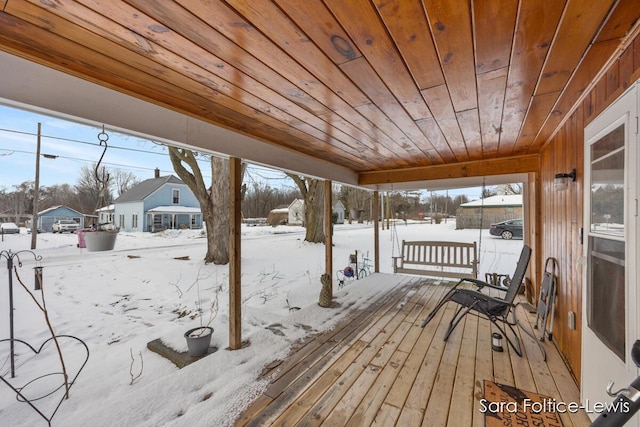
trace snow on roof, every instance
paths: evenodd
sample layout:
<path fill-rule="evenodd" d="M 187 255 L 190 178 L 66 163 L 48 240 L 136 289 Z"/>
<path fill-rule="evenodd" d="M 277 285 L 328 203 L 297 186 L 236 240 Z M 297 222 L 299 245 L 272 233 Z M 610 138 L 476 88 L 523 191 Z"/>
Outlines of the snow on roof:
<path fill-rule="evenodd" d="M 495 196 L 491 196 L 484 199 L 480 199 L 465 203 L 460 205 L 460 207 L 482 207 L 509 206 L 522 206 L 522 195 L 497 195 Z"/>
<path fill-rule="evenodd" d="M 115 209 L 115 205 L 114 204 L 110 204 L 110 205 L 102 207 L 98 209 L 96 209 L 96 212 L 105 212 L 112 211 Z"/>
<path fill-rule="evenodd" d="M 285 208 L 277 208 L 270 211 L 272 213 L 287 213 L 289 212 L 289 208 L 287 207 Z"/>
<path fill-rule="evenodd" d="M 148 210 L 147 212 L 156 213 L 201 213 L 200 208 L 195 207 L 175 206 L 158 206 Z"/>

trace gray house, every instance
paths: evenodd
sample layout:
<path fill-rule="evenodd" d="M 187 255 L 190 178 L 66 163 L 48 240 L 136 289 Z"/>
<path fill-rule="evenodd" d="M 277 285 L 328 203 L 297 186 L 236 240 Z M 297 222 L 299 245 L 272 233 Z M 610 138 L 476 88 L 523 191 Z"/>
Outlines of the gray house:
<path fill-rule="evenodd" d="M 183 181 L 172 175 L 160 177 L 157 168 L 155 177 L 141 182 L 134 186 L 115 200 L 113 206 L 113 215 L 114 225 L 122 231 L 149 231 L 154 232 L 166 229 L 198 229 L 202 227 L 202 214 L 196 197 Z"/>
<path fill-rule="evenodd" d="M 53 223 L 58 220 L 74 220 L 80 225 L 80 229 L 84 227 L 84 219 L 85 215 L 75 210 L 63 205 L 57 205 L 59 206 L 54 206 L 39 212 L 38 215 L 38 230 L 45 232 L 51 232 Z"/>

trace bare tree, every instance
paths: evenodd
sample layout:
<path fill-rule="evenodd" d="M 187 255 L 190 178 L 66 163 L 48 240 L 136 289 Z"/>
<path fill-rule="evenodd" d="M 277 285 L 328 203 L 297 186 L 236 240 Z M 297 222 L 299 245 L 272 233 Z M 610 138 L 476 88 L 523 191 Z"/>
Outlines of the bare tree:
<path fill-rule="evenodd" d="M 519 183 L 511 183 L 509 184 L 502 184 L 497 186 L 497 194 L 508 195 L 515 195 L 522 194 L 522 185 Z"/>
<path fill-rule="evenodd" d="M 96 177 L 95 164 L 91 167 L 87 166 L 82 166 L 76 185 L 76 190 L 78 198 L 79 210 L 82 212 L 92 212 L 96 209 L 110 204 L 113 200 L 113 196 L 111 191 L 109 182 L 105 188 L 98 178 L 106 180 L 108 176 L 110 181 L 111 172 L 104 166 L 100 166 Z"/>
<path fill-rule="evenodd" d="M 111 179 L 114 185 L 117 196 L 121 195 L 127 191 L 135 185 L 141 181 L 131 172 L 127 172 L 119 169 L 115 169 L 115 170 L 111 172 Z"/>
<path fill-rule="evenodd" d="M 229 263 L 229 159 L 211 156 L 211 171 L 212 181 L 210 187 L 205 184 L 197 159 L 197 153 L 187 149 L 169 146 L 170 159 L 176 173 L 189 187 L 196 197 L 200 205 L 207 232 L 207 252 L 204 259 L 206 263 L 225 264 Z"/>
<path fill-rule="evenodd" d="M 32 212 L 34 192 L 34 181 L 26 181 L 18 185 L 13 185 L 15 191 L 8 193 L 8 198 L 7 200 L 9 208 L 8 210 L 15 215 L 15 222 L 19 223 L 21 217 L 26 213 Z"/>
<path fill-rule="evenodd" d="M 323 181 L 311 178 L 307 178 L 292 174 L 286 174 L 295 182 L 303 197 L 305 210 L 304 215 L 305 228 L 306 228 L 305 240 L 314 243 L 325 243 L 325 237 L 323 224 L 324 218 L 324 185 Z"/>
<path fill-rule="evenodd" d="M 349 223 L 354 220 L 363 221 L 363 215 L 370 218 L 369 205 L 369 201 L 371 197 L 370 193 L 366 190 L 365 190 L 343 185 L 340 190 L 339 198 L 344 204 L 349 213 Z"/>
<path fill-rule="evenodd" d="M 245 197 L 243 199 L 243 214 L 245 218 L 262 217 L 267 217 L 272 209 L 288 204 L 294 199 L 302 197 L 301 196 L 297 187 L 293 188 L 275 188 L 267 184 L 259 182 L 254 182 L 247 190 Z"/>

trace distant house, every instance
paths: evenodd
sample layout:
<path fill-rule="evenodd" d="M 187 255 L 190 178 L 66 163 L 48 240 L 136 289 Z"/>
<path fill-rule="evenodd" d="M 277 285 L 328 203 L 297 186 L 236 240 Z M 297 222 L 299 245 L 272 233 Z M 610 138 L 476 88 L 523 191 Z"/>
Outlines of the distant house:
<path fill-rule="evenodd" d="M 489 228 L 490 224 L 512 219 L 522 218 L 523 214 L 522 201 L 522 195 L 497 195 L 461 204 L 456 215 L 456 226 L 458 229 L 471 228 Z M 479 226 L 482 220 L 482 227 Z"/>
<path fill-rule="evenodd" d="M 346 209 L 344 205 L 341 201 L 337 201 L 333 206 L 332 211 L 333 213 L 336 217 L 336 224 L 343 224 L 345 220 L 345 213 Z"/>
<path fill-rule="evenodd" d="M 304 225 L 304 200 L 300 199 L 295 199 L 288 207 L 288 225 Z"/>
<path fill-rule="evenodd" d="M 289 225 L 304 225 L 304 218 L 305 210 L 304 201 L 301 199 L 296 199 L 290 203 L 288 207 L 284 208 L 276 208 L 271 211 L 267 220 L 268 223 L 274 225 L 285 223 Z M 341 201 L 337 201 L 333 206 L 332 211 L 337 217 L 336 224 L 343 224 L 345 220 L 345 213 L 346 209 Z"/>
<path fill-rule="evenodd" d="M 85 224 L 84 219 L 85 215 L 75 210 L 63 205 L 59 205 L 57 206 L 53 206 L 38 213 L 38 230 L 45 232 L 51 232 L 53 223 L 58 220 L 73 220 L 80 224 L 80 228 L 84 228 Z"/>
<path fill-rule="evenodd" d="M 185 183 L 173 175 L 159 177 L 159 170 L 156 169 L 155 177 L 138 183 L 115 200 L 113 212 L 115 226 L 124 231 L 149 231 L 154 232 L 169 229 L 201 228 L 203 221 L 202 214 L 196 197 Z"/>
<path fill-rule="evenodd" d="M 115 205 L 113 204 L 97 209 L 96 212 L 98 215 L 98 223 L 102 225 L 107 224 L 114 224 Z"/>

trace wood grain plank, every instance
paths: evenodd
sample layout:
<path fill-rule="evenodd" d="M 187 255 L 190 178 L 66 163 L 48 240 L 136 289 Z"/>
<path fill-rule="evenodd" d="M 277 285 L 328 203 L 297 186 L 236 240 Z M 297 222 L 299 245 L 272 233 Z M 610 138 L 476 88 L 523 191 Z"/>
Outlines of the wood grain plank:
<path fill-rule="evenodd" d="M 248 73 L 254 72 L 257 78 L 261 78 L 268 87 L 281 87 L 282 76 L 291 83 L 291 87 L 285 90 L 285 94 L 293 100 L 304 104 L 306 108 L 324 118 L 328 123 L 341 121 L 328 116 L 331 111 L 339 114 L 342 119 L 365 132 L 376 141 L 381 136 L 371 132 L 371 122 L 362 117 L 351 105 L 361 105 L 369 102 L 362 94 L 350 88 L 338 87 L 342 91 L 340 96 L 331 91 L 306 69 L 289 58 L 283 58 L 280 50 L 274 48 L 269 40 L 233 10 L 222 4 L 211 4 L 197 0 L 183 0 L 180 4 L 202 19 L 206 23 L 229 39 L 230 43 L 220 40 L 211 41 L 204 37 L 197 37 L 199 33 L 206 34 L 207 30 L 193 31 L 193 37 L 198 43 L 206 47 Z M 313 105 L 307 105 L 307 100 L 313 100 L 323 107 L 321 112 Z M 246 34 L 237 30 L 241 27 Z M 278 77 L 271 78 L 272 73 Z M 138 2 L 144 5 L 148 2 Z M 245 41 L 251 39 L 251 44 Z M 320 41 L 314 39 L 315 44 Z M 269 67 L 265 71 L 265 64 Z M 339 76 L 334 81 L 338 82 Z"/>
<path fill-rule="evenodd" d="M 176 56 L 158 46 L 153 46 L 147 42 L 147 48 L 155 49 L 158 53 L 157 57 L 162 57 L 162 51 L 166 53 L 167 59 L 162 65 L 147 59 L 138 55 L 132 55 L 130 51 L 121 48 L 115 43 L 122 39 L 115 36 L 114 42 L 98 37 L 92 32 L 67 26 L 57 15 L 47 13 L 27 2 L 16 3 L 16 8 L 12 8 L 12 13 L 34 23 L 41 22 L 45 15 L 51 29 L 57 31 L 65 38 L 71 40 L 81 40 L 88 47 L 94 51 L 107 53 L 121 64 L 126 64 L 139 69 L 145 75 L 149 73 L 155 73 L 157 77 L 175 85 L 182 84 L 185 91 L 207 96 L 222 106 L 249 116 L 255 116 L 255 120 L 262 121 L 259 115 L 264 116 L 264 112 L 268 111 L 278 121 L 293 124 L 292 117 L 286 118 L 281 112 L 250 94 L 245 93 L 245 100 L 252 104 L 248 106 L 233 98 L 234 93 L 244 91 L 229 86 L 223 80 L 216 80 L 216 76 L 211 75 L 212 80 L 200 78 L 204 70 L 192 69 L 182 69 L 180 74 L 169 68 L 172 64 L 181 62 Z M 91 11 L 79 5 L 71 11 L 64 9 L 66 18 L 82 16 L 84 22 L 98 23 L 98 28 L 104 28 L 103 34 L 117 34 L 119 27 L 112 22 L 102 18 Z M 323 132 L 312 131 L 313 137 L 311 141 L 320 139 Z M 305 132 L 311 130 L 299 120 L 299 126 L 294 126 Z M 277 123 L 271 120 L 270 125 L 274 127 L 278 127 Z M 172 92 L 168 84 L 165 93 Z M 183 79 L 185 75 L 194 79 Z M 58 12 L 55 7 L 51 11 Z M 130 30 L 124 32 L 130 35 Z M 131 46 L 135 41 L 131 40 Z M 163 65 L 168 68 L 162 69 Z"/>
<path fill-rule="evenodd" d="M 477 348 L 478 321 L 478 317 L 472 316 L 466 316 L 464 328 L 461 343 L 461 347 L 457 362 L 457 367 L 454 378 L 451 402 L 449 406 L 449 415 L 446 421 L 446 425 L 451 427 L 462 426 L 471 426 L 473 422 L 474 394 L 474 387 L 476 379 L 476 365 L 477 353 L 484 353 L 488 348 Z"/>
<path fill-rule="evenodd" d="M 484 415 L 481 411 L 480 401 L 484 396 L 484 380 L 494 381 L 492 358 L 491 343 L 491 324 L 487 318 L 478 318 L 476 349 L 481 350 L 476 353 L 475 390 L 473 402 L 472 423 L 472 427 L 484 427 L 485 424 Z"/>
<path fill-rule="evenodd" d="M 544 355 L 538 346 L 538 342 L 527 339 L 522 342 L 531 369 L 535 374 L 534 379 L 537 393 L 549 396 L 559 396 L 559 394 L 549 364 L 544 359 Z M 533 315 L 528 314 L 519 318 L 523 319 L 527 319 L 521 322 L 522 327 L 527 329 L 531 334 L 535 333 L 532 327 Z M 547 354 L 547 358 L 552 358 L 557 352 L 552 343 L 547 342 L 543 346 Z M 567 413 L 560 415 L 563 425 L 570 426 L 574 424 Z M 573 400 L 562 400 L 568 402 L 574 401 L 579 402 L 579 397 Z M 577 424 L 580 425 L 590 425 L 588 424 Z"/>
<path fill-rule="evenodd" d="M 351 105 L 356 106 L 367 102 L 366 97 L 359 91 L 354 89 L 352 83 L 341 74 L 334 63 L 315 46 L 296 24 L 289 19 L 278 6 L 271 2 L 255 2 L 248 0 L 230 0 L 225 3 L 232 7 L 237 16 L 228 16 L 228 12 L 223 16 L 233 19 L 225 23 L 224 34 L 240 46 L 247 47 L 251 46 L 257 29 L 271 41 L 279 50 L 275 50 L 267 43 L 262 45 L 269 50 L 260 56 L 264 58 L 265 54 L 272 56 L 268 63 L 282 63 L 282 67 L 293 58 L 297 62 L 303 64 L 314 64 L 313 68 L 309 70 L 320 82 L 331 81 L 333 94 L 337 93 Z M 221 2 L 204 2 L 200 0 L 179 0 L 182 5 L 192 6 L 199 2 L 200 7 L 208 7 L 211 13 L 200 16 L 214 18 L 217 25 L 221 25 L 220 20 L 212 15 L 217 12 L 224 12 Z M 298 85 L 305 87 L 309 82 L 299 80 Z M 320 83 L 321 89 L 326 91 L 326 87 Z"/>
<path fill-rule="evenodd" d="M 477 96 L 475 80 L 475 68 L 470 3 L 466 0 L 433 0 L 424 3 L 436 46 L 449 90 L 453 109 L 457 112 L 477 108 Z"/>
<path fill-rule="evenodd" d="M 554 107 L 555 114 L 550 115 L 533 143 L 531 150 L 539 151 L 540 147 L 549 140 L 552 135 L 571 111 L 572 108 L 590 84 L 593 76 L 597 74 L 602 64 L 601 59 L 610 57 L 615 51 L 618 45 L 618 41 L 607 41 L 592 45 L 566 88 Z"/>
<path fill-rule="evenodd" d="M 592 41 L 592 36 L 600 26 L 615 0 L 601 0 L 593 4 L 579 0 L 569 0 L 556 34 L 554 38 L 550 52 L 545 62 L 535 94 L 540 95 L 561 91 L 564 87 Z"/>
<path fill-rule="evenodd" d="M 407 358 L 409 354 L 402 351 L 396 351 L 392 357 L 382 370 L 362 399 L 360 404 L 353 413 L 348 423 L 352 425 L 362 425 L 360 426 L 372 425 L 377 421 L 384 418 L 389 420 L 392 415 L 383 415 L 383 409 L 384 401 L 390 388 Z"/>
<path fill-rule="evenodd" d="M 329 109 L 304 93 L 298 88 L 243 50 L 182 7 L 171 3 L 155 4 L 130 0 L 133 4 L 153 17 L 156 22 L 144 20 L 140 15 L 126 22 L 127 27 L 134 29 L 135 33 L 154 41 L 188 60 L 184 68 L 193 63 L 200 66 L 188 75 L 197 80 L 200 76 L 207 76 L 207 80 L 214 80 L 218 76 L 223 79 L 217 86 L 232 96 L 249 99 L 254 95 L 263 100 L 266 104 L 255 108 L 275 114 L 280 110 L 292 115 L 302 123 L 306 123 L 321 132 L 352 146 L 366 146 L 381 156 L 390 159 L 394 158 L 393 153 L 378 146 L 365 133 L 344 121 L 330 121 L 322 119 Z M 173 32 L 158 33 L 152 30 L 162 23 L 171 24 L 177 17 L 179 22 L 189 22 L 187 27 L 176 27 L 175 31 L 190 36 L 189 40 L 179 37 Z M 317 132 L 315 139 L 329 141 Z M 177 64 L 181 61 L 169 59 L 168 64 Z M 155 49 L 157 58 L 161 59 L 159 49 Z M 110 37 L 109 32 L 104 32 L 104 37 Z M 194 11 L 200 14 L 201 8 Z M 227 59 L 235 62 L 230 64 Z M 97 7 L 92 1 L 92 6 Z"/>
<path fill-rule="evenodd" d="M 483 156 L 487 158 L 495 157 L 498 153 L 498 148 L 502 130 L 503 106 L 504 106 L 508 69 L 504 67 L 478 75 L 477 79 L 478 91 L 478 107 L 480 118 L 480 125 L 482 142 Z"/>
<path fill-rule="evenodd" d="M 383 24 L 374 6 L 369 2 L 345 2 L 341 0 L 325 0 L 324 2 L 354 41 L 364 56 L 413 120 L 418 120 L 430 116 L 429 111 L 423 100 L 417 87 L 404 62 L 398 53 L 397 49 Z"/>
<path fill-rule="evenodd" d="M 438 339 L 435 335 L 445 310 L 441 310 L 432 321 L 424 328 L 419 327 L 421 322 L 433 308 L 444 294 L 449 288 L 444 286 L 429 286 L 431 295 L 428 304 L 425 305 L 418 318 L 419 323 L 416 323 L 406 338 L 407 342 L 402 342 L 400 348 L 406 349 L 411 346 L 411 351 L 405 363 L 399 373 L 388 394 L 385 399 L 386 403 L 395 407 L 399 408 L 403 407 L 412 388 L 417 374 L 420 370 L 427 353 L 434 343 Z M 417 331 L 417 340 L 412 338 Z"/>
<path fill-rule="evenodd" d="M 608 40 L 621 39 L 628 35 L 629 31 L 640 16 L 640 12 L 637 1 L 633 0 L 621 0 L 615 4 L 614 8 L 602 28 L 594 42 L 596 43 Z"/>
<path fill-rule="evenodd" d="M 381 315 L 394 307 L 398 298 L 397 293 L 403 294 L 407 291 L 401 288 L 380 297 L 372 296 L 365 300 L 363 304 L 367 304 L 367 308 L 348 315 L 345 321 L 331 330 L 321 334 L 313 339 L 287 359 L 287 363 L 279 371 L 278 375 L 272 382 L 267 393 L 275 397 L 302 375 L 300 371 L 307 369 L 313 364 L 327 358 L 330 352 L 334 352 L 339 343 L 350 343 L 360 339 L 370 328 L 375 326 L 375 322 Z"/>
<path fill-rule="evenodd" d="M 387 28 L 409 69 L 419 89 L 425 89 L 444 84 L 444 76 L 441 69 L 432 65 L 439 61 L 430 29 L 421 1 L 417 0 L 394 0 L 390 1 L 384 0 L 376 0 L 375 5 Z"/>
<path fill-rule="evenodd" d="M 398 418 L 400 414 L 400 409 L 390 405 L 383 403 L 380 409 L 376 414 L 374 421 L 372 425 L 389 426 L 393 424 Z M 413 425 L 411 424 L 405 424 L 408 425 Z"/>
<path fill-rule="evenodd" d="M 197 25 L 204 25 L 198 20 L 192 31 L 184 30 L 194 41 L 221 56 L 234 65 L 258 79 L 264 80 L 265 85 L 273 88 L 292 100 L 299 103 L 322 118 L 329 128 L 346 124 L 341 130 L 378 152 L 385 152 L 385 147 L 392 146 L 394 142 L 384 133 L 377 131 L 373 121 L 364 117 L 349 104 L 358 105 L 368 102 L 351 83 L 341 78 L 341 73 L 330 72 L 332 84 L 337 85 L 340 97 L 321 83 L 319 79 L 294 61 L 287 57 L 283 57 L 283 52 L 273 47 L 270 40 L 238 14 L 222 4 L 210 4 L 195 0 L 179 1 L 183 7 L 200 16 L 202 20 L 229 39 L 206 38 L 207 28 L 199 29 Z M 286 30 L 296 34 L 291 23 L 284 24 L 286 16 L 270 10 Z M 129 0 L 139 7 L 156 8 L 160 6 L 143 1 Z M 250 17 L 255 18 L 260 12 L 249 8 Z M 309 50 L 309 39 L 305 38 L 307 47 L 300 46 L 301 49 Z M 395 157 L 391 154 L 386 158 L 393 162 Z M 283 83 L 280 74 L 286 77 L 287 82 Z M 323 111 L 317 111 L 317 105 L 322 105 Z M 383 145 L 374 149 L 379 140 Z M 307 100 L 311 100 L 315 104 L 307 105 Z M 285 41 L 284 49 L 290 49 Z M 244 39 L 252 40 L 247 44 Z M 325 58 L 321 53 L 317 53 L 321 57 Z M 319 77 L 327 77 L 325 73 Z"/>
<path fill-rule="evenodd" d="M 322 2 L 311 2 L 304 0 L 275 0 L 285 14 L 302 29 L 307 36 L 337 65 L 362 56 L 362 54 L 358 49 L 349 36 L 341 27 L 334 17 Z"/>
<path fill-rule="evenodd" d="M 561 92 L 554 92 L 546 94 L 534 96 L 530 106 L 519 138 L 513 149 L 513 154 L 518 155 L 527 154 L 529 151 L 538 131 L 551 113 L 556 102 Z"/>
<path fill-rule="evenodd" d="M 450 403 L 455 400 L 453 394 L 455 375 L 457 368 L 457 361 L 461 350 L 462 342 L 462 337 L 467 319 L 467 315 L 458 325 L 446 342 L 444 351 L 438 367 L 437 374 L 432 384 L 434 392 L 430 394 L 427 405 L 425 409 L 425 415 L 422 424 L 425 427 L 437 425 L 446 425 L 450 407 Z M 449 320 L 449 315 L 444 318 Z"/>
<path fill-rule="evenodd" d="M 410 328 L 410 324 L 404 321 L 407 313 L 398 312 L 399 316 L 395 316 L 399 322 L 398 326 L 371 361 L 364 371 L 350 387 L 323 422 L 329 425 L 346 425 L 350 422 L 358 422 L 353 419 L 357 408 L 364 402 L 371 409 L 370 414 L 373 418 L 379 407 L 373 405 L 373 400 L 365 401 L 364 398 L 372 389 L 374 393 L 380 393 L 377 400 L 381 403 L 386 395 L 386 390 L 391 385 L 384 382 L 378 387 L 373 387 L 379 377 L 388 365 L 396 365 L 395 369 L 391 367 L 391 373 L 395 374 L 407 356 L 406 352 L 398 355 L 393 359 L 399 344 Z M 390 375 L 387 369 L 386 377 L 391 379 L 396 377 Z M 362 414 L 355 419 L 362 419 Z M 389 327 L 395 326 L 390 322 Z"/>
<path fill-rule="evenodd" d="M 62 60 L 66 65 L 66 70 L 76 76 L 172 109 L 198 116 L 209 122 L 227 128 L 242 129 L 260 139 L 274 143 L 291 148 L 297 147 L 311 155 L 321 154 L 313 146 L 316 142 L 308 136 L 288 134 L 277 122 L 271 122 L 278 127 L 270 126 L 259 120 L 248 121 L 248 116 L 215 103 L 201 95 L 207 92 L 206 88 L 200 86 L 197 93 L 191 93 L 185 90 L 177 93 L 173 91 L 174 86 L 165 81 L 140 72 L 125 64 L 107 57 L 92 49 L 87 48 L 47 31 L 36 28 L 3 13 L 0 17 L 3 21 L 0 37 L 5 46 L 15 46 L 15 51 L 32 51 L 32 60 L 54 68 Z M 346 157 L 337 161 L 344 161 L 352 165 L 356 164 Z M 161 74 L 171 74 L 171 70 L 159 70 Z M 71 56 L 64 55 L 61 50 L 72 52 Z M 106 69 L 110 70 L 107 76 L 102 72 Z M 253 116 L 256 112 L 245 111 Z"/>
<path fill-rule="evenodd" d="M 422 95 L 427 103 L 443 134 L 447 140 L 448 145 L 455 156 L 457 161 L 465 161 L 469 159 L 463 136 L 460 130 L 447 86 L 442 85 L 440 86 L 431 88 L 421 91 Z"/>
<path fill-rule="evenodd" d="M 444 341 L 442 337 L 450 319 L 454 313 L 454 308 L 450 305 L 443 307 L 434 319 L 425 327 L 425 331 L 433 331 L 434 335 L 429 346 L 425 357 L 420 366 L 410 390 L 406 397 L 402 412 L 399 421 L 400 425 L 408 425 L 403 424 L 406 410 L 419 410 L 424 413 L 427 408 L 428 403 L 436 387 L 435 381 L 441 374 L 442 365 L 447 357 L 451 356 L 451 348 L 455 349 L 456 345 Z M 445 353 L 447 348 L 449 348 L 449 353 Z M 455 336 L 449 339 L 456 340 Z M 413 416 L 410 411 L 409 415 Z M 438 393 L 442 392 L 438 389 Z"/>
<path fill-rule="evenodd" d="M 319 396 L 327 390 L 335 380 L 368 344 L 358 339 L 377 322 L 372 319 L 379 319 L 381 315 L 396 306 L 398 297 L 394 291 L 381 297 L 372 298 L 366 309 L 350 315 L 334 329 L 315 337 L 288 358 L 285 364 L 266 390 L 264 395 L 273 399 L 269 407 L 251 410 L 253 415 L 249 418 L 243 416 L 237 420 L 237 425 L 249 422 L 253 425 L 261 425 L 278 417 L 290 419 L 302 417 L 311 405 L 312 396 Z M 310 400 L 308 406 L 300 405 L 290 407 L 292 401 L 302 393 Z M 406 290 L 399 289 L 400 297 Z"/>
<path fill-rule="evenodd" d="M 565 4 L 564 0 L 554 1 L 522 0 L 520 4 L 519 19 L 516 27 L 513 51 L 507 84 L 502 123 L 502 132 L 500 140 L 499 155 L 509 155 L 512 151 L 520 131 L 546 56 L 554 36 L 556 28 L 560 20 Z"/>
<path fill-rule="evenodd" d="M 481 177 L 486 175 L 537 172 L 539 169 L 539 162 L 540 160 L 538 155 L 527 155 L 504 159 L 502 158 L 443 165 L 435 165 L 428 167 L 421 167 L 383 171 L 367 172 L 360 173 L 359 178 L 359 184 L 366 185 L 400 182 L 405 182 L 440 179 L 449 179 L 457 177 Z"/>
<path fill-rule="evenodd" d="M 478 80 L 481 74 L 505 68 L 509 65 L 518 8 L 518 3 L 511 0 L 498 0 L 492 1 L 474 0 L 472 3 L 474 39 L 475 43 L 475 63 Z M 479 102 L 483 98 L 479 93 Z"/>
<path fill-rule="evenodd" d="M 478 109 L 473 109 L 471 110 L 462 111 L 455 114 L 466 145 L 469 160 L 479 160 L 483 158 L 483 150 L 481 136 L 480 122 Z"/>
<path fill-rule="evenodd" d="M 363 335 L 363 342 L 368 343 L 367 347 L 360 353 L 356 359 L 343 373 L 330 389 L 319 398 L 315 402 L 306 415 L 300 422 L 299 425 L 304 426 L 318 425 L 327 418 L 333 409 L 343 400 L 345 396 L 352 387 L 356 387 L 357 382 L 361 375 L 367 370 L 372 371 L 369 367 L 376 356 L 385 345 L 398 326 L 402 323 L 403 315 L 398 316 L 387 313 L 376 324 L 376 329 L 385 325 L 374 337 L 368 334 Z M 372 338 L 370 342 L 366 340 Z M 377 367 L 376 372 L 380 370 Z"/>
<path fill-rule="evenodd" d="M 554 345 L 548 342 L 544 344 L 549 357 L 549 364 L 545 363 L 537 341 L 521 333 L 524 357 L 517 357 L 508 347 L 504 353 L 491 352 L 491 325 L 487 319 L 468 315 L 446 344 L 441 338 L 455 309 L 454 303 L 444 307 L 424 329 L 419 327 L 420 321 L 450 287 L 430 284 L 409 284 L 404 293 L 398 292 L 384 304 L 377 303 L 379 312 L 369 315 L 377 320 L 371 322 L 371 328 L 378 332 L 373 341 L 351 340 L 336 345 L 345 349 L 320 373 L 306 375 L 297 380 L 299 390 L 286 399 L 277 398 L 263 411 L 249 410 L 254 419 L 241 418 L 235 425 L 332 425 L 421 425 L 484 425 L 484 416 L 479 410 L 479 401 L 483 396 L 483 380 L 493 380 L 549 396 L 559 401 L 578 401 L 578 390 Z M 589 425 L 583 412 L 573 415 L 561 414 L 565 427 Z M 531 333 L 534 316 L 518 308 L 521 327 Z M 385 323 L 392 331 L 379 329 Z M 327 335 L 323 338 L 324 342 L 334 340 Z M 259 399 L 258 403 L 263 408 L 266 401 Z M 414 329 L 419 329 L 422 334 L 415 334 Z M 367 334 L 356 332 L 360 338 Z"/>
<path fill-rule="evenodd" d="M 317 400 L 332 388 L 336 381 L 343 376 L 343 373 L 350 368 L 367 346 L 367 342 L 357 341 L 348 350 L 314 381 L 309 381 L 309 386 L 300 394 L 300 398 L 295 405 L 287 405 L 287 407 L 275 408 L 266 413 L 259 419 L 254 418 L 249 425 L 253 425 L 257 426 L 264 425 L 268 420 L 270 425 L 279 426 L 289 426 L 294 425 L 301 419 L 314 403 Z"/>
<path fill-rule="evenodd" d="M 340 66 L 343 72 L 352 79 L 355 83 L 391 121 L 398 125 L 411 142 L 411 144 L 405 144 L 394 148 L 398 155 L 406 160 L 413 159 L 413 163 L 423 161 L 429 161 L 424 150 L 433 149 L 432 145 L 405 110 L 401 108 L 396 98 L 386 87 L 384 83 L 372 68 L 368 62 L 362 58 L 357 58 Z"/>
<path fill-rule="evenodd" d="M 417 125 L 428 138 L 437 154 L 437 158 L 430 156 L 433 164 L 437 164 L 452 163 L 456 161 L 456 158 L 447 142 L 447 140 L 439 126 L 435 118 L 431 117 L 416 121 Z"/>
<path fill-rule="evenodd" d="M 322 3 L 310 2 L 299 0 L 278 0 L 277 3 L 288 16 L 296 22 L 314 44 L 338 65 L 352 59 L 362 57 L 361 53 Z M 365 141 L 369 138 L 383 146 L 378 150 L 382 152 L 386 149 L 397 149 L 398 137 L 394 137 L 394 133 L 376 128 L 378 123 L 373 116 L 363 117 L 341 99 L 337 102 L 324 95 L 311 92 L 325 100 L 330 111 L 317 114 L 328 123 L 335 125 L 346 122 L 363 134 L 359 136 L 355 131 L 350 133 L 353 137 L 361 138 Z M 273 58 L 262 58 L 263 61 L 269 61 L 273 62 Z M 300 79 L 306 82 L 313 79 L 309 77 Z M 211 13 L 199 9 L 198 14 Z M 260 56 L 260 52 L 253 52 L 255 56 Z M 367 109 L 361 109 L 360 113 L 366 113 Z M 310 90 L 306 87 L 300 89 Z M 394 158 L 393 153 L 389 158 Z M 361 101 L 356 105 L 361 105 Z"/>

